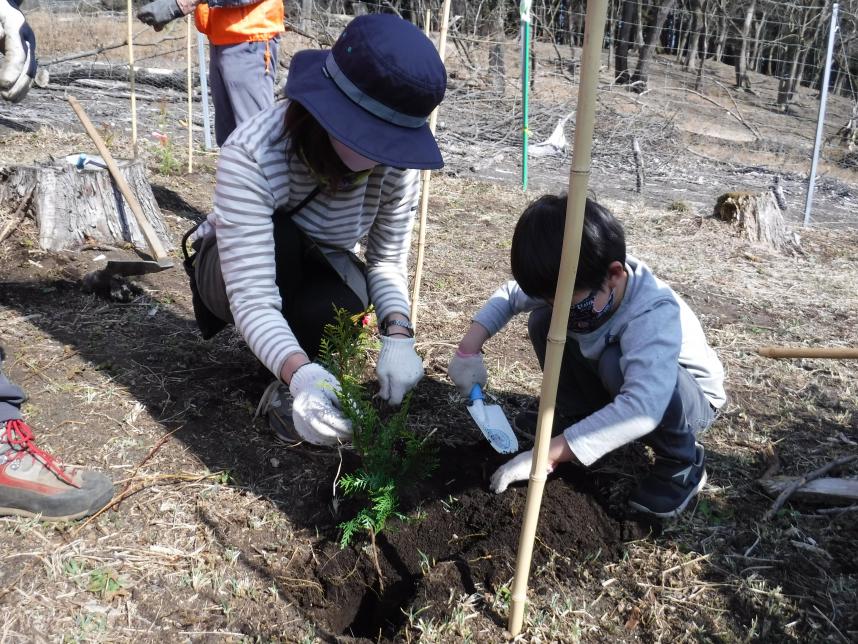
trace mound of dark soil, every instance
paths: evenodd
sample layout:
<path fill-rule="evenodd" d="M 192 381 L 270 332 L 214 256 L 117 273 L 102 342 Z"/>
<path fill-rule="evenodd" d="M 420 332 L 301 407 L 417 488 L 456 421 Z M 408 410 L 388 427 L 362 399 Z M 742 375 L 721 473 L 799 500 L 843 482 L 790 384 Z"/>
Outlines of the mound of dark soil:
<path fill-rule="evenodd" d="M 405 522 L 393 521 L 377 539 L 377 552 L 383 579 L 379 581 L 368 537 L 345 549 L 339 548 L 337 523 L 350 516 L 351 508 L 340 506 L 340 518 L 318 527 L 321 535 L 312 552 L 304 552 L 302 561 L 291 560 L 287 576 L 311 581 L 292 590 L 289 599 L 332 632 L 376 640 L 393 638 L 406 621 L 409 610 L 425 619 L 445 616 L 449 600 L 481 590 L 495 592 L 513 576 L 526 495 L 524 484 L 498 496 L 488 490 L 487 482 L 491 472 L 505 459 L 481 444 L 441 449 L 440 466 L 430 481 L 409 492 L 402 504 L 414 518 Z M 534 568 L 543 564 L 554 554 L 580 561 L 597 555 L 616 556 L 623 542 L 641 535 L 641 527 L 611 518 L 593 498 L 593 489 L 583 470 L 568 466 L 546 483 L 533 561 Z"/>

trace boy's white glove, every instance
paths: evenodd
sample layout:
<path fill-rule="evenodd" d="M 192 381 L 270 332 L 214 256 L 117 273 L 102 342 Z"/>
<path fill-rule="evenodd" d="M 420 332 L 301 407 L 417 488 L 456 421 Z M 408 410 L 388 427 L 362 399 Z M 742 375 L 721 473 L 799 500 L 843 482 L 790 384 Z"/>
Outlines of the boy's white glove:
<path fill-rule="evenodd" d="M 35 36 L 20 10 L 6 0 L 0 0 L 0 40 L 4 56 L 0 65 L 0 97 L 13 103 L 21 101 L 28 92 L 36 74 L 36 43 Z"/>
<path fill-rule="evenodd" d="M 411 390 L 424 375 L 424 370 L 422 360 L 415 350 L 415 339 L 404 337 L 381 336 L 382 344 L 377 366 L 377 374 L 380 385 L 379 396 L 393 405 L 399 405 L 407 392 Z"/>
<path fill-rule="evenodd" d="M 464 396 L 468 396 L 474 384 L 478 383 L 481 387 L 485 388 L 487 381 L 487 372 L 482 353 L 470 355 L 462 355 L 457 351 L 448 364 L 447 372 L 448 376 L 457 387 L 460 393 Z"/>
<path fill-rule="evenodd" d="M 490 486 L 491 490 L 498 494 L 504 492 L 510 484 L 528 479 L 531 474 L 533 453 L 531 449 L 519 454 L 497 469 L 492 476 L 490 480 Z M 554 468 L 548 468 L 547 475 L 552 472 Z"/>
<path fill-rule="evenodd" d="M 339 408 L 337 397 L 340 385 L 335 376 L 316 363 L 310 363 L 299 368 L 292 377 L 289 388 L 293 398 L 292 417 L 296 432 L 302 439 L 317 445 L 335 445 L 350 441 L 352 434 L 351 422 L 345 417 Z"/>

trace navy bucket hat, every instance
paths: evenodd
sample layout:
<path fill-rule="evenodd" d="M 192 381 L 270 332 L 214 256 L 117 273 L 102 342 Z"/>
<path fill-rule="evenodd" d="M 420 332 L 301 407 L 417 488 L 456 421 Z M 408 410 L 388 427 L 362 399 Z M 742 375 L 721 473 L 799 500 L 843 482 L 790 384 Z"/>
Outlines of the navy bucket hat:
<path fill-rule="evenodd" d="M 446 70 L 432 42 L 413 24 L 392 14 L 373 14 L 357 17 L 349 23 L 330 50 L 302 50 L 292 57 L 286 84 L 286 96 L 302 104 L 331 135 L 361 155 L 385 165 L 402 168 L 435 169 L 443 167 L 443 159 L 426 120 L 443 98 L 446 87 Z"/>

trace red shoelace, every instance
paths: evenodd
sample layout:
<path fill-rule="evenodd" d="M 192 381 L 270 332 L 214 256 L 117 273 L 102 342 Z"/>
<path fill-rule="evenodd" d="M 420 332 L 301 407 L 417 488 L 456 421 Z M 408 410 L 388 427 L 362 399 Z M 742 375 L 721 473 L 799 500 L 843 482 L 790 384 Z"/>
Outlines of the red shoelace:
<path fill-rule="evenodd" d="M 5 453 L 9 462 L 22 458 L 26 453 L 32 456 L 63 481 L 77 488 L 81 487 L 70 478 L 52 456 L 38 447 L 35 443 L 35 439 L 33 431 L 27 424 L 20 420 L 6 420 L 4 432 L 0 435 L 0 440 L 7 442 L 13 448 Z"/>

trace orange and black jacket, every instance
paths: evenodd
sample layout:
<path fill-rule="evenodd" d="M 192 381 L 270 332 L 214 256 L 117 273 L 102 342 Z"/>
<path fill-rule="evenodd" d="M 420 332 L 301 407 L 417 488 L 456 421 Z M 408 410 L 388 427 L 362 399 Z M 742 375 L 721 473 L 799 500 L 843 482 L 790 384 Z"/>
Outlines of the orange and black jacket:
<path fill-rule="evenodd" d="M 231 45 L 245 42 L 266 41 L 284 31 L 284 0 L 209 0 L 206 4 L 199 4 L 195 11 L 195 22 L 198 30 L 206 35 L 213 45 Z"/>

